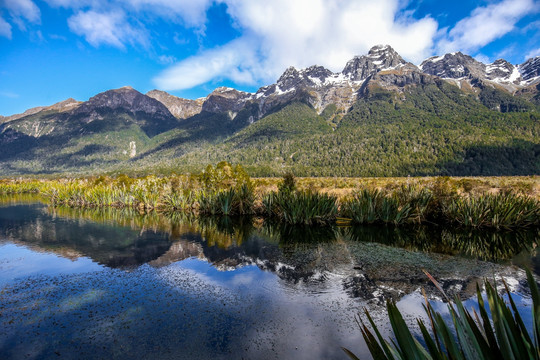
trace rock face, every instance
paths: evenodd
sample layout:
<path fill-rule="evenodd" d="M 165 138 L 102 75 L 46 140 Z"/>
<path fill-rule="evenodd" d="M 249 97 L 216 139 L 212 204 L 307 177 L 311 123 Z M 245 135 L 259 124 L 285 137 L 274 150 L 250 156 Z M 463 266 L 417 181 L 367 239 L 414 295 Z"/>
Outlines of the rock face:
<path fill-rule="evenodd" d="M 119 89 L 111 90 L 98 94 L 87 101 L 83 103 L 72 112 L 73 115 L 82 117 L 86 123 L 104 118 L 102 113 L 112 111 L 122 111 L 134 114 L 140 113 L 152 116 L 158 119 L 165 120 L 170 120 L 174 118 L 167 108 L 162 103 L 151 97 L 144 95 L 130 87 L 124 87 Z"/>
<path fill-rule="evenodd" d="M 243 108 L 247 100 L 251 98 L 251 94 L 246 92 L 240 91 L 226 87 L 219 87 L 210 94 L 207 97 L 202 106 L 202 110 L 205 111 L 215 113 L 220 113 L 227 112 L 236 113 Z"/>
<path fill-rule="evenodd" d="M 185 99 L 174 96 L 167 93 L 163 91 L 157 90 L 152 90 L 148 92 L 147 91 L 146 95 L 155 99 L 165 105 L 172 115 L 179 119 L 185 119 L 193 116 L 200 113 L 202 110 L 202 105 L 206 98 L 201 98 L 193 100 Z"/>
<path fill-rule="evenodd" d="M 524 63 L 518 66 L 519 71 L 523 79 L 529 83 L 535 82 L 535 81 L 540 79 L 540 56 L 538 56 L 533 58 L 529 59 Z"/>
<path fill-rule="evenodd" d="M 522 79 L 517 67 L 511 64 L 503 59 L 499 59 L 494 62 L 486 66 L 486 78 L 492 81 L 504 83 L 505 82 L 513 83 L 519 85 Z"/>
<path fill-rule="evenodd" d="M 370 49 L 367 55 L 357 56 L 348 62 L 342 72 L 345 77 L 353 81 L 361 81 L 366 79 L 370 76 L 383 69 L 387 69 L 396 68 L 397 66 L 406 64 L 405 60 L 392 48 L 387 45 L 377 45 Z"/>
<path fill-rule="evenodd" d="M 296 101 L 309 104 L 320 114 L 330 105 L 335 106 L 334 116 L 341 116 L 347 112 L 359 97 L 365 96 L 375 86 L 402 93 L 409 86 L 424 85 L 444 80 L 457 85 L 463 90 L 479 93 L 486 88 L 505 90 L 511 94 L 535 102 L 539 101 L 537 85 L 540 81 L 540 57 L 531 58 L 521 65 L 513 65 L 501 58 L 490 64 L 485 64 L 461 52 L 457 52 L 431 57 L 423 61 L 419 67 L 407 62 L 389 45 L 378 45 L 371 48 L 366 55 L 356 56 L 348 61 L 341 72 L 335 73 L 321 66 L 316 65 L 303 69 L 289 68 L 278 78 L 277 83 L 262 87 L 254 94 L 225 87 L 217 88 L 206 97 L 193 100 L 183 99 L 158 90 L 153 90 L 144 95 L 129 87 L 103 92 L 83 103 L 68 99 L 48 107 L 32 108 L 21 114 L 0 118 L 0 125 L 47 111 L 57 112 L 86 123 L 104 119 L 111 114 L 129 114 L 135 119 L 141 119 L 148 132 L 153 125 L 159 128 L 158 132 L 178 126 L 178 119 L 187 119 L 203 112 L 214 113 L 225 113 L 233 120 L 239 112 L 247 108 L 250 123 L 289 103 Z M 55 126 L 32 123 L 18 125 L 27 135 L 36 136 L 53 131 Z"/>
<path fill-rule="evenodd" d="M 54 104 L 50 106 L 44 106 L 36 107 L 26 110 L 24 113 L 11 115 L 6 117 L 0 116 L 0 123 L 14 120 L 18 119 L 44 111 L 54 110 L 55 111 L 62 112 L 71 110 L 75 108 L 83 102 L 76 101 L 72 97 L 62 101 Z"/>
<path fill-rule="evenodd" d="M 472 87 L 478 86 L 482 87 L 487 85 L 504 89 L 511 93 L 513 93 L 528 86 L 540 78 L 540 57 L 532 58 L 528 60 L 524 63 L 516 66 L 503 59 L 499 59 L 490 64 L 485 64 L 459 52 L 455 52 L 441 56 L 436 56 L 426 59 L 420 66 L 423 72 L 429 74 L 440 77 L 447 80 L 452 80 L 461 86 L 465 81 Z"/>
<path fill-rule="evenodd" d="M 440 56 L 432 57 L 427 59 L 420 65 L 420 69 L 425 73 L 443 78 L 455 79 L 464 78 L 478 78 L 485 77 L 486 65 L 476 60 L 469 55 L 465 55 L 460 52 L 456 52 Z"/>

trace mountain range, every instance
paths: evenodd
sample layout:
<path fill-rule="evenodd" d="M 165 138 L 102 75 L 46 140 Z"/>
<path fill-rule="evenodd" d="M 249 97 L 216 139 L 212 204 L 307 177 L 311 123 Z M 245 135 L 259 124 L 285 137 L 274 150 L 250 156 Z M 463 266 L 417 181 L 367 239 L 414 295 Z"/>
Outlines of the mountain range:
<path fill-rule="evenodd" d="M 319 65 L 303 69 L 288 67 L 275 83 L 250 93 L 224 87 L 218 88 L 204 98 L 193 100 L 179 98 L 157 89 L 143 94 L 130 87 L 105 91 L 84 102 L 68 99 L 54 105 L 29 109 L 23 113 L 0 118 L 0 170 L 3 175 L 62 173 L 131 173 L 199 171 L 208 164 L 224 160 L 244 165 L 253 176 L 279 175 L 286 171 L 305 176 L 395 176 L 418 175 L 534 175 L 540 173 L 540 57 L 532 58 L 517 66 L 500 59 L 488 65 L 460 52 L 430 57 L 417 66 L 405 60 L 387 44 L 372 47 L 367 54 L 352 58 L 338 74 Z"/>

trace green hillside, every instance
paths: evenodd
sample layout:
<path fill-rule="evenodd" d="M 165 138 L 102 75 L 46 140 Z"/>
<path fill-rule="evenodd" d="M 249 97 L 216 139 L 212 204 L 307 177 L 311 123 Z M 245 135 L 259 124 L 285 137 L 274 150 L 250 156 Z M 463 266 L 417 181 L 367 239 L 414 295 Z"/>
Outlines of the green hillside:
<path fill-rule="evenodd" d="M 244 164 L 255 175 L 278 175 L 289 169 L 301 176 L 393 176 L 420 175 L 527 175 L 540 173 L 540 132 L 539 113 L 535 110 L 504 113 L 487 108 L 473 95 L 466 95 L 453 85 L 442 81 L 424 86 L 411 86 L 401 94 L 374 87 L 370 89 L 366 97 L 358 101 L 350 112 L 339 123 L 335 131 L 312 109 L 303 104 L 292 104 L 242 130 L 222 143 L 205 147 L 204 151 L 187 153 L 174 161 L 177 166 L 193 169 L 198 164 L 214 163 L 223 160 Z"/>
<path fill-rule="evenodd" d="M 90 122 L 53 111 L 40 113 L 9 122 L 0 137 L 0 167 L 4 175 L 31 173 L 94 173 L 101 172 L 141 174 L 147 172 L 193 172 L 223 160 L 242 164 L 255 176 L 280 175 L 289 170 L 300 176 L 396 176 L 419 175 L 523 175 L 540 174 L 540 113 L 534 103 L 491 88 L 482 90 L 477 94 L 465 92 L 441 79 L 423 84 L 408 85 L 398 90 L 386 90 L 372 81 L 362 91 L 362 95 L 345 116 L 335 116 L 336 106 L 330 105 L 319 115 L 306 101 L 283 104 L 257 121 L 258 105 L 250 102 L 237 114 L 204 112 L 177 122 L 153 119 L 148 114 L 117 111 L 100 113 L 101 119 Z"/>

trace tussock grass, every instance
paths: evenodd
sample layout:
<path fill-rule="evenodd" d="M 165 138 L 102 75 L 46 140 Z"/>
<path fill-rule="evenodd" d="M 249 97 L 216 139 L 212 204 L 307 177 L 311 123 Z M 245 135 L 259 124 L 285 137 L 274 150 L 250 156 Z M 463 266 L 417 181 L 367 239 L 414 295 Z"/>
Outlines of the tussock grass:
<path fill-rule="evenodd" d="M 171 175 L 167 177 L 148 176 L 140 178 L 132 178 L 120 174 L 116 178 L 105 176 L 82 179 L 34 180 L 0 180 L 0 194 L 35 193 L 45 195 L 53 206 L 62 205 L 87 208 L 126 207 L 147 211 L 179 212 L 206 215 L 232 216 L 257 214 L 292 224 L 328 224 L 337 222 L 341 225 L 352 224 L 390 224 L 397 225 L 430 223 L 451 224 L 464 227 L 481 228 L 510 228 L 539 226 L 540 210 L 540 177 L 452 178 L 448 177 L 424 178 L 297 178 L 288 173 L 283 179 L 273 178 L 251 179 L 241 166 L 222 162 L 197 175 Z"/>
<path fill-rule="evenodd" d="M 448 221 L 456 223 L 462 226 L 479 227 L 509 228 L 514 227 L 526 227 L 540 225 L 540 202 L 529 197 L 516 195 L 512 193 L 506 194 L 489 194 L 482 196 L 463 198 L 453 198 L 449 202 L 445 203 L 443 211 Z"/>

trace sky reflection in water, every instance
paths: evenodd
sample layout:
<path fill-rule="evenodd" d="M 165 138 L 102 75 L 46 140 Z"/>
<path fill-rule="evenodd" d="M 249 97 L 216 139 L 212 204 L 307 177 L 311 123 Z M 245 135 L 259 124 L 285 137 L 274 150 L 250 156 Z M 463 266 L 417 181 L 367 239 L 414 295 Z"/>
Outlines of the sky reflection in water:
<path fill-rule="evenodd" d="M 484 277 L 504 276 L 518 292 L 524 277 L 522 271 L 511 265 L 512 259 L 536 268 L 535 243 L 538 234 L 502 234 L 501 243 L 511 244 L 507 249 L 498 249 L 484 258 L 505 257 L 501 264 L 478 260 L 470 253 L 463 257 L 463 238 L 473 238 L 478 254 L 489 242 L 475 234 L 448 233 L 442 237 L 441 230 L 399 230 L 390 228 L 326 229 L 320 231 L 268 225 L 256 220 L 207 219 L 203 221 L 188 218 L 176 219 L 154 215 L 141 215 L 135 212 L 53 209 L 38 203 L 13 203 L 0 208 L 0 329 L 0 358 L 229 358 L 345 358 L 340 348 L 345 345 L 360 355 L 368 355 L 353 317 L 364 305 L 372 311 L 376 320 L 385 326 L 384 298 L 396 299 L 410 321 L 422 314 L 420 288 L 424 286 L 437 307 L 443 310 L 446 305 L 437 301 L 439 295 L 420 271 L 425 268 L 442 281 L 447 293 L 469 297 L 473 294 L 476 282 Z M 517 297 L 525 315 L 530 305 L 527 298 Z"/>

